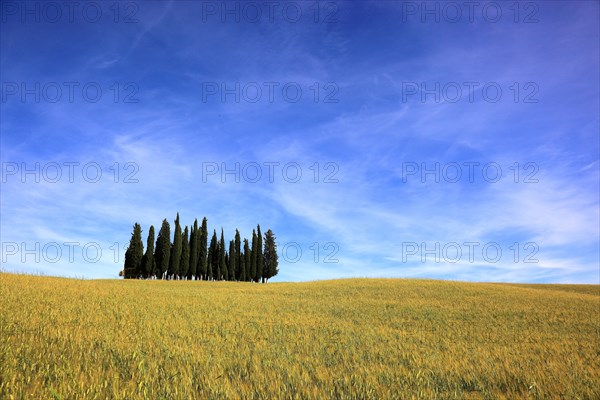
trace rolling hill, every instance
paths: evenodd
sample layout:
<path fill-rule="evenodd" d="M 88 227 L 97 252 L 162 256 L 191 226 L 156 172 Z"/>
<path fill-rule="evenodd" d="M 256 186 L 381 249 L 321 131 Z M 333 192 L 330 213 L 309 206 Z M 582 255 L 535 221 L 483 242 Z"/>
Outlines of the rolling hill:
<path fill-rule="evenodd" d="M 529 285 L 393 279 L 352 279 L 298 283 L 257 284 L 228 282 L 110 280 L 81 280 L 0 273 L 1 330 L 0 355 L 0 398 L 171 399 L 205 398 L 288 399 L 342 399 L 541 398 L 600 399 L 600 285 Z"/>

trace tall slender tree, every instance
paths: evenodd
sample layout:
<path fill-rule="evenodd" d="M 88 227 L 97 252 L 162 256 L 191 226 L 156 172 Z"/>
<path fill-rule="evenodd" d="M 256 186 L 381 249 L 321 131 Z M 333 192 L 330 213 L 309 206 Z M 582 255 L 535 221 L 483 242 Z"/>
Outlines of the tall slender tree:
<path fill-rule="evenodd" d="M 149 278 L 153 276 L 155 267 L 154 266 L 154 252 L 155 234 L 155 230 L 152 224 L 149 229 L 149 234 L 148 232 L 146 251 L 143 258 L 142 263 L 142 273 L 145 278 Z"/>
<path fill-rule="evenodd" d="M 234 247 L 235 251 L 235 263 L 234 261 L 235 278 L 238 280 L 243 280 L 241 277 L 241 243 L 240 234 L 238 229 L 236 229 L 235 238 L 235 243 Z"/>
<path fill-rule="evenodd" d="M 250 246 L 248 239 L 244 238 L 244 272 L 243 270 L 244 281 L 250 281 L 251 279 L 251 262 L 252 254 Z"/>
<path fill-rule="evenodd" d="M 251 250 L 250 271 L 250 280 L 255 280 L 256 272 L 257 264 L 256 266 L 257 256 L 257 252 L 258 246 L 257 241 L 256 232 L 257 231 L 253 230 L 252 235 L 252 246 Z"/>
<path fill-rule="evenodd" d="M 158 279 L 164 279 L 164 275 L 168 268 L 169 264 L 170 254 L 171 250 L 170 233 L 170 226 L 168 220 L 164 219 L 160 230 L 158 236 L 156 244 L 155 256 L 155 260 L 156 274 Z"/>
<path fill-rule="evenodd" d="M 231 239 L 229 246 L 229 265 L 228 263 L 229 279 L 231 281 L 235 281 L 236 279 L 236 264 L 237 256 L 235 248 L 235 241 Z"/>
<path fill-rule="evenodd" d="M 188 228 L 186 225 L 182 237 L 182 251 L 181 255 L 179 275 L 180 279 L 187 279 L 189 269 L 190 261 L 190 246 L 188 236 Z"/>
<path fill-rule="evenodd" d="M 213 234 L 211 239 L 210 246 L 208 249 L 207 266 L 207 279 L 214 280 L 216 275 L 218 274 L 218 242 L 216 232 L 214 229 Z"/>
<path fill-rule="evenodd" d="M 170 258 L 169 269 L 168 275 L 173 279 L 177 277 L 179 273 L 179 268 L 181 260 L 182 244 L 182 235 L 180 223 L 179 213 L 178 212 L 175 221 L 175 230 L 173 244 L 172 253 Z"/>
<path fill-rule="evenodd" d="M 137 223 L 135 223 L 133 229 L 131 240 L 125 254 L 124 267 L 124 279 L 130 279 L 139 278 L 142 273 L 142 260 L 144 253 L 141 231 L 141 226 Z"/>
<path fill-rule="evenodd" d="M 240 275 L 236 278 L 238 278 L 238 281 L 244 281 L 246 280 L 245 275 L 245 254 L 242 252 L 240 255 L 239 261 L 240 263 Z"/>
<path fill-rule="evenodd" d="M 207 247 L 208 241 L 208 234 L 207 221 L 206 217 L 203 217 L 200 233 L 198 236 L 199 241 L 198 246 L 198 259 L 197 274 L 200 278 L 209 279 L 212 277 L 212 270 L 209 274 L 207 271 L 207 265 L 208 261 L 207 256 L 208 251 Z"/>
<path fill-rule="evenodd" d="M 220 280 L 221 273 L 220 266 L 220 257 L 219 244 L 219 240 L 217 239 L 213 253 L 213 271 L 212 280 Z"/>
<path fill-rule="evenodd" d="M 225 246 L 224 232 L 222 227 L 222 229 L 221 236 L 219 244 L 219 269 L 220 271 L 219 280 L 228 280 L 228 271 L 227 266 L 225 260 L 226 247 Z"/>
<path fill-rule="evenodd" d="M 269 279 L 278 274 L 278 260 L 277 247 L 275 241 L 276 238 L 271 229 L 270 229 L 265 233 L 264 256 L 263 255 L 264 262 L 263 277 L 263 282 L 266 283 Z"/>
<path fill-rule="evenodd" d="M 195 279 L 196 275 L 198 260 L 198 245 L 199 241 L 197 236 L 199 232 L 198 231 L 198 222 L 196 218 L 194 223 L 190 230 L 190 237 L 189 241 L 190 249 L 190 255 L 189 268 L 187 276 L 191 280 Z"/>
<path fill-rule="evenodd" d="M 230 265 L 229 254 L 227 250 L 225 253 L 225 267 L 227 271 L 227 275 L 229 279 L 230 276 L 229 275 Z"/>
<path fill-rule="evenodd" d="M 261 232 L 260 225 L 257 225 L 257 241 L 256 264 L 256 269 L 255 278 L 256 282 L 261 282 L 263 274 L 263 268 L 264 264 L 263 255 L 263 247 L 262 243 L 263 240 Z"/>

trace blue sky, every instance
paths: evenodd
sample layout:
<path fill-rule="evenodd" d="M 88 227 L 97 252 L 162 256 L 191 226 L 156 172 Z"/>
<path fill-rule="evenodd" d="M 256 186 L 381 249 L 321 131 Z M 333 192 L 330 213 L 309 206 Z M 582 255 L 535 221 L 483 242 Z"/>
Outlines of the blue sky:
<path fill-rule="evenodd" d="M 599 2 L 591 1 L 483 2 L 471 10 L 467 2 L 295 2 L 265 3 L 183 1 L 83 2 L 71 10 L 63 2 L 2 2 L 0 38 L 2 187 L 1 192 L 2 266 L 3 270 L 95 278 L 117 278 L 134 221 L 142 224 L 144 240 L 151 223 L 158 229 L 163 218 L 173 221 L 178 211 L 184 225 L 207 216 L 210 230 L 223 228 L 230 239 L 237 228 L 248 238 L 257 223 L 276 232 L 280 253 L 280 273 L 274 281 L 296 281 L 352 277 L 411 277 L 481 281 L 599 283 Z"/>

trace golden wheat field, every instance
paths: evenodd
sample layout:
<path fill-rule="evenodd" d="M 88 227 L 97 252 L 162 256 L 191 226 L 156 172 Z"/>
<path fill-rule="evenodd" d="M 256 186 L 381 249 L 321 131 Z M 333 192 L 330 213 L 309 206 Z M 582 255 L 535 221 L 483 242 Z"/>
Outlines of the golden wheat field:
<path fill-rule="evenodd" d="M 224 282 L 108 280 L 81 280 L 0 273 L 1 328 L 0 357 L 0 398 L 5 399 L 440 399 L 600 399 L 600 350 L 599 339 L 600 287 L 596 285 L 521 285 L 390 279 L 356 279 L 299 283 L 279 283 L 259 284 Z"/>

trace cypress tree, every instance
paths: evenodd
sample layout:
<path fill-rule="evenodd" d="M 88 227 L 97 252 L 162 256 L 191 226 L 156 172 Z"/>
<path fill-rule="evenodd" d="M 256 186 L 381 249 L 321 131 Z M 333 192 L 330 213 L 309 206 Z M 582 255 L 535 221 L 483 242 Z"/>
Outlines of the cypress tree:
<path fill-rule="evenodd" d="M 205 216 L 202 221 L 201 230 L 199 235 L 197 235 L 199 241 L 198 246 L 198 259 L 197 274 L 200 278 L 209 279 L 212 277 L 212 270 L 209 274 L 207 271 L 207 262 L 208 264 L 207 255 L 208 250 L 207 247 L 208 241 L 207 220 Z"/>
<path fill-rule="evenodd" d="M 219 279 L 226 280 L 228 280 L 228 271 L 225 259 L 225 255 L 226 251 L 225 248 L 225 244 L 223 228 L 222 227 L 221 239 L 220 237 L 219 248 L 219 270 L 220 272 Z"/>
<path fill-rule="evenodd" d="M 218 266 L 215 262 L 216 261 L 215 254 L 217 253 L 218 247 L 216 232 L 214 229 L 213 235 L 211 239 L 210 246 L 208 250 L 207 271 L 206 275 L 208 280 L 213 280 L 217 272 Z"/>
<path fill-rule="evenodd" d="M 124 279 L 133 279 L 141 276 L 142 270 L 142 260 L 144 253 L 141 232 L 141 226 L 137 223 L 135 223 L 133 229 L 131 240 L 125 254 L 124 267 Z"/>
<path fill-rule="evenodd" d="M 190 260 L 190 246 L 188 238 L 188 227 L 186 226 L 183 233 L 182 242 L 182 249 L 180 265 L 180 270 L 179 275 L 181 279 L 187 279 L 188 274 L 189 270 Z"/>
<path fill-rule="evenodd" d="M 253 230 L 252 237 L 251 259 L 250 260 L 250 275 L 249 280 L 254 280 L 256 275 L 256 270 L 257 264 L 256 266 L 257 254 L 257 241 L 256 234 L 255 230 Z"/>
<path fill-rule="evenodd" d="M 245 281 L 245 255 L 246 254 L 243 253 L 239 254 L 240 270 L 238 278 L 238 281 Z"/>
<path fill-rule="evenodd" d="M 170 258 L 169 271 L 168 273 L 171 278 L 174 279 L 178 276 L 181 259 L 182 245 L 182 235 L 181 228 L 179 220 L 179 214 L 178 212 L 175 221 L 175 229 L 174 238 L 171 257 Z"/>
<path fill-rule="evenodd" d="M 239 231 L 240 230 L 236 229 L 235 238 L 235 260 L 234 264 L 235 276 L 238 280 L 243 280 L 243 278 L 241 278 L 241 243 Z"/>
<path fill-rule="evenodd" d="M 155 262 L 156 274 L 158 279 L 164 279 L 164 275 L 168 268 L 169 264 L 170 254 L 171 250 L 170 235 L 170 226 L 167 220 L 168 219 L 164 219 L 160 230 L 158 236 L 156 243 L 155 258 Z"/>
<path fill-rule="evenodd" d="M 231 239 L 229 246 L 229 265 L 228 263 L 229 279 L 231 281 L 235 281 L 236 279 L 236 264 L 237 256 L 235 248 L 235 241 Z"/>
<path fill-rule="evenodd" d="M 167 268 L 166 275 L 165 279 L 170 280 L 172 275 L 173 265 L 174 254 L 173 253 L 174 249 L 173 246 L 173 242 L 172 244 L 171 242 L 170 247 L 169 264 Z"/>
<path fill-rule="evenodd" d="M 199 241 L 197 236 L 199 232 L 198 231 L 198 223 L 196 218 L 194 224 L 190 230 L 190 237 L 189 241 L 190 249 L 190 257 L 188 274 L 187 275 L 188 279 L 192 280 L 195 279 L 198 261 L 198 247 Z"/>
<path fill-rule="evenodd" d="M 262 239 L 263 240 L 261 232 L 260 225 L 257 225 L 257 241 L 256 264 L 256 271 L 255 278 L 256 282 L 261 282 L 264 267 Z"/>
<path fill-rule="evenodd" d="M 250 281 L 251 279 L 251 272 L 250 274 L 251 266 L 251 251 L 248 239 L 244 238 L 244 269 L 243 271 L 244 281 Z"/>
<path fill-rule="evenodd" d="M 154 266 L 154 250 L 155 232 L 154 225 L 150 225 L 149 231 L 147 239 L 147 243 L 146 252 L 144 255 L 142 263 L 142 273 L 145 278 L 149 278 L 153 276 L 155 267 Z"/>
<path fill-rule="evenodd" d="M 278 256 L 275 241 L 276 238 L 270 228 L 265 235 L 264 258 L 263 282 L 267 282 L 270 278 L 278 274 Z"/>
<path fill-rule="evenodd" d="M 227 250 L 225 253 L 225 267 L 227 271 L 227 275 L 229 279 L 230 277 L 230 272 L 229 274 L 230 269 L 230 265 L 229 254 Z"/>
<path fill-rule="evenodd" d="M 216 229 L 215 232 L 214 230 L 216 242 L 215 240 L 215 248 L 213 252 L 213 279 L 216 280 L 220 280 L 221 275 L 220 264 L 220 251 L 219 240 L 217 236 L 216 235 Z"/>

